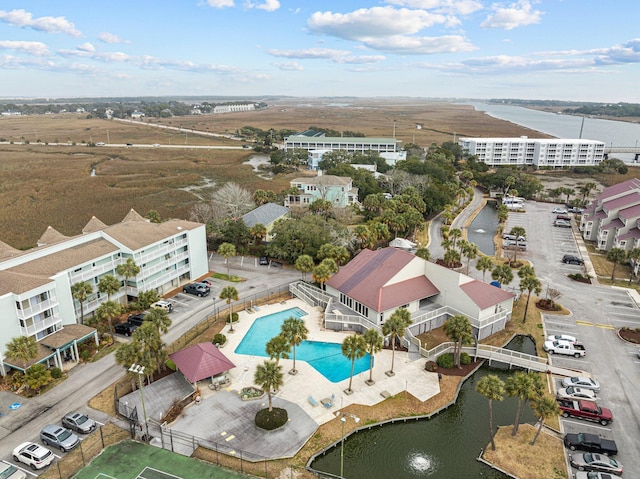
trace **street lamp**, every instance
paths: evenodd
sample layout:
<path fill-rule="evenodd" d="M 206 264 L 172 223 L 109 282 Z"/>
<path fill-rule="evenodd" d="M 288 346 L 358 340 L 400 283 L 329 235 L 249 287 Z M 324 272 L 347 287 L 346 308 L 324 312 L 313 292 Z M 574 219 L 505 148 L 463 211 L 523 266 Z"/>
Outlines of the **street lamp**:
<path fill-rule="evenodd" d="M 149 437 L 146 411 L 144 399 L 143 386 L 142 377 L 144 374 L 145 368 L 144 366 L 133 363 L 128 371 L 138 375 L 139 383 L 139 387 L 141 398 L 142 407 L 144 420 L 145 424 L 147 441 Z"/>
<path fill-rule="evenodd" d="M 347 422 L 347 417 L 353 419 L 356 425 L 361 419 L 353 414 L 349 414 L 342 412 L 342 414 L 339 410 L 336 414 L 336 417 L 339 417 L 341 422 L 341 442 L 340 465 L 340 477 L 344 477 L 344 441 L 345 437 L 344 430 L 345 423 Z"/>

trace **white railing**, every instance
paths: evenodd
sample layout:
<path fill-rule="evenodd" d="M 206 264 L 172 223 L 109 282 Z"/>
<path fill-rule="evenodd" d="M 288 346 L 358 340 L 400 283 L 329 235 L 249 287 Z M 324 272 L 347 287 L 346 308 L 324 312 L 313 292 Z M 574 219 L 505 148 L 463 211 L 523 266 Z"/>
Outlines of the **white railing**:
<path fill-rule="evenodd" d="M 110 271 L 114 271 L 118 263 L 114 262 L 109 262 L 89 269 L 78 272 L 73 272 L 69 274 L 70 279 L 70 283 L 73 284 L 80 282 L 84 282 L 90 279 L 96 278 L 106 272 Z"/>
<path fill-rule="evenodd" d="M 28 308 L 22 309 L 17 309 L 17 315 L 19 319 L 27 319 L 32 317 L 43 312 L 43 311 L 51 309 L 58 305 L 57 299 L 54 297 L 38 303 Z"/>
<path fill-rule="evenodd" d="M 21 330 L 24 336 L 33 336 L 42 331 L 44 331 L 53 326 L 62 323 L 62 318 L 55 316 L 51 316 L 40 321 L 34 322 L 34 324 L 25 327 L 21 327 Z"/>

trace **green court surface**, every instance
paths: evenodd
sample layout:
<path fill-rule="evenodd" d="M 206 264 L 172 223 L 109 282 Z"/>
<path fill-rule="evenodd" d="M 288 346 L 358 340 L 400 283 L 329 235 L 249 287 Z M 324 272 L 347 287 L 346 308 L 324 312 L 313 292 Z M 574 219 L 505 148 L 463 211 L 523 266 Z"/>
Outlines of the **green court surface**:
<path fill-rule="evenodd" d="M 73 478 L 78 479 L 201 479 L 209 478 L 218 479 L 236 479 L 250 477 L 245 475 L 217 467 L 213 465 L 156 447 L 131 441 L 124 441 L 107 448 L 88 465 L 77 473 Z"/>

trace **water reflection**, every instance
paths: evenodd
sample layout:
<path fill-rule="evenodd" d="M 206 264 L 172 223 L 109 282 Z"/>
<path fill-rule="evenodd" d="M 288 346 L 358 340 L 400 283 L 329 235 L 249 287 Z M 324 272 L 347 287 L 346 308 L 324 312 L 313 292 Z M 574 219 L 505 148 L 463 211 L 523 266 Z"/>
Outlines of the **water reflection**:
<path fill-rule="evenodd" d="M 494 236 L 497 229 L 498 223 L 497 211 L 494 203 L 488 203 L 478 214 L 471 223 L 467 232 L 468 240 L 473 243 L 477 244 L 480 251 L 485 254 L 491 256 L 495 254 Z"/>
<path fill-rule="evenodd" d="M 487 374 L 497 374 L 504 382 L 514 371 L 484 366 L 463 384 L 456 404 L 429 420 L 409 420 L 405 423 L 397 423 L 362 431 L 349 437 L 344 444 L 344 467 L 345 477 L 352 479 L 402 478 L 457 479 L 470 478 L 506 479 L 504 475 L 475 460 L 480 452 L 489 443 L 488 416 L 488 400 L 475 391 L 476 383 Z M 495 426 L 513 424 L 517 407 L 517 399 L 506 397 L 502 402 L 494 401 L 494 422 Z M 340 447 L 336 447 L 312 463 L 313 469 L 339 475 Z M 529 337 L 520 337 L 510 343 L 509 348 L 528 353 L 535 352 L 535 346 Z M 535 419 L 530 408 L 523 410 L 523 422 L 533 423 Z"/>

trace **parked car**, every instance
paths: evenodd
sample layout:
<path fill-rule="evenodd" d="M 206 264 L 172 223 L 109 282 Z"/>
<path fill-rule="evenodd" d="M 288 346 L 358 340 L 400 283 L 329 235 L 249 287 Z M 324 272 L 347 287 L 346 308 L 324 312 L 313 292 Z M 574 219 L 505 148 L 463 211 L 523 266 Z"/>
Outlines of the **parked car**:
<path fill-rule="evenodd" d="M 555 335 L 551 335 L 547 337 L 547 341 L 553 341 L 560 340 L 572 342 L 576 342 L 577 340 L 578 339 L 574 337 L 569 335 L 562 334 L 559 334 Z"/>
<path fill-rule="evenodd" d="M 592 471 L 587 472 L 579 471 L 574 475 L 574 479 L 613 479 L 616 477 L 609 473 L 605 473 Z"/>
<path fill-rule="evenodd" d="M 568 209 L 568 213 L 580 214 L 584 211 L 582 208 L 576 207 L 572 207 Z"/>
<path fill-rule="evenodd" d="M 86 415 L 77 412 L 73 412 L 64 416 L 62 420 L 62 425 L 71 430 L 75 431 L 79 433 L 86 434 L 90 433 L 96 429 L 96 423 Z"/>
<path fill-rule="evenodd" d="M 49 449 L 32 442 L 25 442 L 16 447 L 13 451 L 13 458 L 16 462 L 20 462 L 29 466 L 34 470 L 41 469 L 50 465 L 56 457 Z"/>
<path fill-rule="evenodd" d="M 71 431 L 63 427 L 56 425 L 47 425 L 40 431 L 40 438 L 45 446 L 51 445 L 59 448 L 61 452 L 67 452 L 77 447 L 80 442 L 79 437 Z"/>
<path fill-rule="evenodd" d="M 552 210 L 552 213 L 559 214 L 567 214 L 568 212 L 567 208 L 557 207 Z"/>
<path fill-rule="evenodd" d="M 578 433 L 576 434 L 570 433 L 565 435 L 564 441 L 565 446 L 571 450 L 581 450 L 589 452 L 593 452 L 610 456 L 616 455 L 618 451 L 617 446 L 614 440 L 603 438 L 595 434 L 585 433 Z"/>
<path fill-rule="evenodd" d="M 580 258 L 574 255 L 566 254 L 562 257 L 562 262 L 566 264 L 569 264 L 584 265 L 584 261 Z"/>
<path fill-rule="evenodd" d="M 571 221 L 571 217 L 568 215 L 564 214 L 560 214 L 556 216 L 557 221 L 558 220 Z"/>
<path fill-rule="evenodd" d="M 516 238 L 516 236 L 511 234 L 505 234 L 507 233 L 503 234 L 503 239 L 505 240 L 509 240 L 514 241 L 517 239 L 519 242 L 523 242 L 527 240 L 526 239 L 524 236 L 519 236 Z"/>
<path fill-rule="evenodd" d="M 555 396 L 559 399 L 585 399 L 593 401 L 597 400 L 596 399 L 596 393 L 592 390 L 578 387 L 570 386 L 566 388 L 559 388 Z"/>
<path fill-rule="evenodd" d="M 201 297 L 206 296 L 211 292 L 209 286 L 203 283 L 191 283 L 183 286 L 183 292 Z"/>
<path fill-rule="evenodd" d="M 8 463 L 0 462 L 0 479 L 26 479 L 27 477 L 26 473 L 15 466 Z"/>
<path fill-rule="evenodd" d="M 151 304 L 151 308 L 154 308 L 163 309 L 168 313 L 172 312 L 173 310 L 173 305 L 170 301 L 161 300 Z"/>
<path fill-rule="evenodd" d="M 563 220 L 556 220 L 553 222 L 553 226 L 558 227 L 571 228 L 571 224 L 569 221 Z"/>
<path fill-rule="evenodd" d="M 125 322 L 117 324 L 114 327 L 115 333 L 121 334 L 125 336 L 131 336 L 136 329 L 137 329 L 138 325 L 125 321 Z"/>
<path fill-rule="evenodd" d="M 103 142 L 98 142 L 97 141 L 96 146 L 105 146 L 105 143 Z"/>
<path fill-rule="evenodd" d="M 589 389 L 595 392 L 599 392 L 600 388 L 600 384 L 597 380 L 593 378 L 585 377 L 577 376 L 579 377 L 571 377 L 562 379 L 561 383 L 563 387 L 576 386 L 585 389 Z"/>
<path fill-rule="evenodd" d="M 261 256 L 259 259 L 259 264 L 262 265 L 268 265 L 269 263 L 268 258 L 265 256 Z"/>
<path fill-rule="evenodd" d="M 613 418 L 611 410 L 607 408 L 598 406 L 595 402 L 586 400 L 557 399 L 558 405 L 563 417 L 573 417 L 598 422 L 602 425 L 605 426 L 612 422 Z"/>
<path fill-rule="evenodd" d="M 140 313 L 132 314 L 127 318 L 127 322 L 132 325 L 138 327 L 142 325 L 145 319 L 145 317 L 148 313 L 148 311 L 144 311 Z"/>
<path fill-rule="evenodd" d="M 560 341 L 545 341 L 543 345 L 543 349 L 550 354 L 559 354 L 570 355 L 576 357 L 584 357 L 586 354 L 585 346 L 578 342 L 573 342 L 558 340 Z"/>
<path fill-rule="evenodd" d="M 612 473 L 618 475 L 623 475 L 623 466 L 617 460 L 601 454 L 587 452 L 585 453 L 572 454 L 570 457 L 570 461 L 571 465 L 581 471 L 596 471 Z"/>
<path fill-rule="evenodd" d="M 212 287 L 214 283 L 212 279 L 209 279 L 207 278 L 200 281 L 200 282 L 206 285 L 210 288 Z"/>

